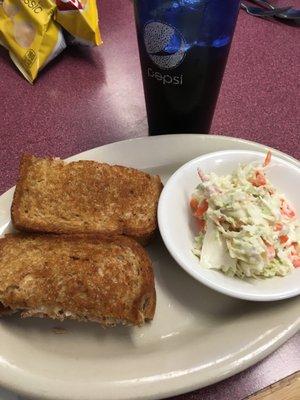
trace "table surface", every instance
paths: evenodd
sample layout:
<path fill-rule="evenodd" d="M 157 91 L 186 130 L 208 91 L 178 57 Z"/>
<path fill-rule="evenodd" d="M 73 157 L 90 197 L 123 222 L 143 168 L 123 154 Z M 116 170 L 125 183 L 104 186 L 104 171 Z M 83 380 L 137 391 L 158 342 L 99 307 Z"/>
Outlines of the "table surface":
<path fill-rule="evenodd" d="M 132 7 L 131 1 L 102 0 L 100 6 L 100 16 L 104 45 L 94 49 L 68 49 L 41 73 L 34 86 L 29 85 L 17 72 L 4 49 L 0 49 L 0 99 L 1 113 L 0 136 L 0 194 L 15 183 L 19 158 L 24 151 L 40 155 L 52 155 L 64 157 L 114 141 L 147 135 L 147 124 Z M 228 135 L 252 140 L 281 150 L 300 159 L 299 111 L 300 95 L 298 73 L 300 53 L 298 28 L 249 16 L 241 11 L 211 131 L 219 135 Z M 175 398 L 178 400 L 222 400 L 238 400 L 300 369 L 300 334 L 297 334 L 273 354 L 255 366 L 233 377 L 213 386 Z M 1 391 L 0 398 L 14 400 L 17 396 Z M 299 0 L 293 2 L 299 6 Z"/>

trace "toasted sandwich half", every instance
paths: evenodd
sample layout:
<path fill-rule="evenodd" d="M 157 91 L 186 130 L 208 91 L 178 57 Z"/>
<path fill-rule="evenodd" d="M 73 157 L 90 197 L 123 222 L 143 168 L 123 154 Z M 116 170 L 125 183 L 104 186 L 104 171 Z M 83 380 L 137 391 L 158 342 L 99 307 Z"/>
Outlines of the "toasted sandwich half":
<path fill-rule="evenodd" d="M 145 244 L 150 239 L 157 227 L 157 206 L 162 186 L 160 178 L 132 168 L 89 161 L 82 161 L 67 163 L 59 159 L 47 158 L 39 158 L 29 155 L 24 155 L 21 160 L 19 178 L 17 183 L 12 206 L 12 220 L 15 227 L 20 230 L 61 234 L 83 233 L 112 235 L 121 234 L 130 236 Z"/>
<path fill-rule="evenodd" d="M 5 236 L 0 242 L 0 316 L 20 311 L 22 317 L 47 317 L 60 320 L 68 319 L 97 322 L 104 326 L 112 326 L 119 324 L 140 326 L 146 321 L 153 319 L 156 303 L 156 297 L 152 265 L 144 248 L 134 240 L 125 236 L 107 237 L 88 235 L 27 235 L 20 234 Z"/>

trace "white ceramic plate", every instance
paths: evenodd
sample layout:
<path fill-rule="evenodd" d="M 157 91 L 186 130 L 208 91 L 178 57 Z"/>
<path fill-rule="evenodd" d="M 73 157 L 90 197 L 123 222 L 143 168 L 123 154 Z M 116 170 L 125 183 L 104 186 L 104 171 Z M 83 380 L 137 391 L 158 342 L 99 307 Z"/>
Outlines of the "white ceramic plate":
<path fill-rule="evenodd" d="M 272 303 L 252 303 L 231 298 L 218 293 L 202 285 L 187 274 L 173 261 L 159 238 L 148 248 L 155 268 L 157 292 L 157 309 L 154 321 L 142 328 L 120 328 L 103 330 L 97 324 L 69 322 L 59 323 L 51 320 L 7 318 L 0 320 L 0 385 L 32 399 L 80 400 L 92 400 L 157 399 L 189 391 L 217 382 L 250 366 L 274 350 L 297 331 L 300 325 L 299 312 L 299 298 Z M 77 155 L 72 160 L 87 159 L 98 160 L 141 168 L 160 175 L 165 182 L 172 173 L 186 162 L 204 153 L 227 149 L 266 150 L 263 146 L 234 138 L 196 135 L 173 135 L 138 139 L 112 144 Z M 10 206 L 13 193 L 12 189 L 0 197 L 0 220 L 1 232 L 10 230 Z M 274 154 L 298 165 L 297 161 L 274 150 Z M 53 327 L 63 327 L 68 331 L 61 335 L 53 333 Z"/>
<path fill-rule="evenodd" d="M 239 164 L 255 162 L 263 163 L 266 154 L 247 150 L 226 150 L 206 154 L 190 161 L 177 170 L 168 181 L 163 190 L 158 207 L 158 218 L 161 235 L 168 249 L 176 261 L 193 277 L 207 286 L 220 292 L 238 298 L 257 301 L 264 301 L 279 300 L 292 297 L 300 294 L 300 269 L 294 269 L 293 272 L 284 277 L 275 277 L 271 279 L 247 279 L 243 280 L 227 276 L 221 272 L 201 266 L 199 259 L 191 251 L 196 233 L 195 220 L 190 212 L 189 201 L 194 190 L 199 183 L 197 172 L 198 167 L 206 173 L 214 172 L 218 175 L 226 175 L 236 170 Z M 289 162 L 278 157 L 272 156 L 271 163 L 265 173 L 280 193 L 284 193 L 289 201 L 295 206 L 298 217 L 300 213 L 300 168 Z"/>

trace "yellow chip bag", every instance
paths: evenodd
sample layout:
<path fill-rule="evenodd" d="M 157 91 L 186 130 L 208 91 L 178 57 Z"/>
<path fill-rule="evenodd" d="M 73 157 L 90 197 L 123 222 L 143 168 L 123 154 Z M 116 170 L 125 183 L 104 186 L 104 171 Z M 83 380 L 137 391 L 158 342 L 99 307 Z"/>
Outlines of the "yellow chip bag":
<path fill-rule="evenodd" d="M 62 30 L 59 26 L 53 19 L 53 14 L 56 7 L 52 0 L 2 0 L 0 3 L 0 40 L 4 46 L 8 48 L 11 58 L 23 75 L 31 82 L 36 78 L 39 71 L 50 61 L 66 47 L 66 43 L 62 34 Z"/>
<path fill-rule="evenodd" d="M 54 0 L 57 6 L 55 17 L 56 21 L 73 37 L 73 42 L 89 45 L 98 45 L 102 43 L 98 23 L 98 14 L 96 0 Z"/>

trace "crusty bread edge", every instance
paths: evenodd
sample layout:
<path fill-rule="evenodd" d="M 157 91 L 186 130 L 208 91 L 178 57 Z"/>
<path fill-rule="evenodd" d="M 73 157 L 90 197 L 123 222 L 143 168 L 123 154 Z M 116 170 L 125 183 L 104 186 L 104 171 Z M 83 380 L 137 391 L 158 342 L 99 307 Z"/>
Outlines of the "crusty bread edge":
<path fill-rule="evenodd" d="M 12 222 L 15 228 L 20 229 L 22 229 L 22 224 L 20 220 L 19 207 L 20 209 L 20 201 L 24 184 L 24 178 L 28 169 L 30 164 L 31 164 L 32 156 L 26 153 L 22 155 L 19 167 L 19 173 L 15 189 L 12 203 L 11 208 L 11 216 Z"/>
<path fill-rule="evenodd" d="M 141 259 L 144 266 L 144 273 L 146 274 L 141 291 L 141 296 L 136 301 L 137 303 L 136 308 L 138 311 L 138 320 L 140 320 L 139 325 L 144 323 L 146 321 L 152 320 L 154 316 L 156 307 L 156 294 L 154 276 L 153 267 L 152 262 L 148 254 L 144 248 L 137 242 L 133 238 L 126 237 L 126 240 L 129 240 L 132 246 Z"/>

